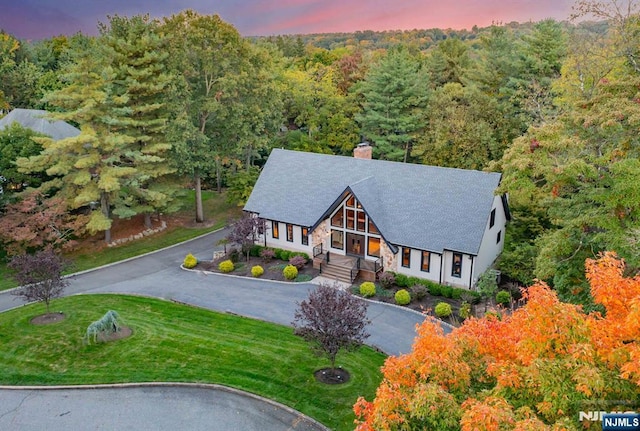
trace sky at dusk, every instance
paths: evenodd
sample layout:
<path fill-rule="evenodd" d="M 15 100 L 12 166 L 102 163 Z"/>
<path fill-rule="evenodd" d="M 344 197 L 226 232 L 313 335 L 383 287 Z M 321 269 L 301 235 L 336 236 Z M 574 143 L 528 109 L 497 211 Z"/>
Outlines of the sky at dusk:
<path fill-rule="evenodd" d="M 79 32 L 90 35 L 97 34 L 97 22 L 106 22 L 108 15 L 129 16 L 148 13 L 153 17 L 169 16 L 185 9 L 192 9 L 203 14 L 219 14 L 222 19 L 231 24 L 244 36 L 253 36 L 339 32 L 352 32 L 360 30 L 402 30 L 436 28 L 469 29 L 474 25 L 481 27 L 490 25 L 494 22 L 533 21 L 549 18 L 560 20 L 568 19 L 575 0 L 366 0 L 189 0 L 0 0 L 0 28 L 19 38 L 36 40 L 62 34 L 73 34 Z"/>

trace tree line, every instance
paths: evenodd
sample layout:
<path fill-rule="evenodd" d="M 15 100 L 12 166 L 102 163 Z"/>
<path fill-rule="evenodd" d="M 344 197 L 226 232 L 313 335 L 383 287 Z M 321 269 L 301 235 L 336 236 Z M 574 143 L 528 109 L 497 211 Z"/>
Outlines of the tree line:
<path fill-rule="evenodd" d="M 637 12 L 634 3 L 625 11 L 616 4 L 581 1 L 574 6 L 575 18 L 593 18 L 589 21 L 559 22 L 549 19 L 534 23 L 499 25 L 464 32 L 425 30 L 402 32 L 358 32 L 330 42 L 318 35 L 245 39 L 220 17 L 188 11 L 158 20 L 144 16 L 108 18 L 97 37 L 61 36 L 31 44 L 0 33 L 0 108 L 43 108 L 82 129 L 78 137 L 55 142 L 26 131 L 6 130 L 0 134 L 0 174 L 6 179 L 1 233 L 3 241 L 15 244 L 9 221 L 27 218 L 7 216 L 24 210 L 30 190 L 18 196 L 7 191 L 9 183 L 37 188 L 36 204 L 45 207 L 53 197 L 65 201 L 69 228 L 75 234 L 108 232 L 115 217 L 167 213 L 175 209 L 175 194 L 187 184 L 196 189 L 195 220 L 202 221 L 201 187 L 228 188 L 230 198 L 241 204 L 247 198 L 271 147 L 345 155 L 361 140 L 372 142 L 375 159 L 504 172 L 500 192 L 509 193 L 513 219 L 506 234 L 506 249 L 498 264 L 503 273 L 524 286 L 542 278 L 556 288 L 563 300 L 592 305 L 584 274 L 584 260 L 606 250 L 616 250 L 632 270 L 638 269 L 637 246 L 639 240 L 636 137 L 638 110 Z"/>

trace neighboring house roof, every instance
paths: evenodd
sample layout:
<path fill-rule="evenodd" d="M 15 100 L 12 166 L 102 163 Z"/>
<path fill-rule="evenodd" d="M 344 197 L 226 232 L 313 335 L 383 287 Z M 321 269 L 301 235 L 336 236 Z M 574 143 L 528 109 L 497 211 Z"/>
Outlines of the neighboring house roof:
<path fill-rule="evenodd" d="M 311 227 L 317 225 L 346 190 L 352 191 L 386 240 L 392 244 L 441 253 L 445 249 L 477 255 L 502 174 L 431 166 L 273 149 L 245 207 L 246 211 L 257 213 L 263 218 Z"/>
<path fill-rule="evenodd" d="M 21 109 L 15 109 L 0 120 L 0 131 L 9 126 L 13 123 L 16 122 L 24 128 L 30 129 L 38 133 L 48 136 L 54 140 L 58 140 L 79 135 L 80 130 L 63 121 L 57 120 L 49 120 L 46 118 L 49 113 L 43 110 Z"/>

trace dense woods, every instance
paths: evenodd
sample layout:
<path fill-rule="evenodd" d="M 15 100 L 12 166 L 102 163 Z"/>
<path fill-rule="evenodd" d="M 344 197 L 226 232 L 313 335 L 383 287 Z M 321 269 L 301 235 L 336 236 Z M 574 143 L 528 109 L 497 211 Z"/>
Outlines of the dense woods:
<path fill-rule="evenodd" d="M 0 113 L 16 108 L 45 109 L 82 130 L 79 136 L 56 141 L 13 125 L 0 133 L 0 256 L 66 246 L 82 236 L 100 234 L 108 241 L 113 220 L 143 214 L 145 219 L 175 211 L 175 195 L 187 186 L 196 189 L 195 221 L 203 221 L 201 189 L 225 189 L 238 206 L 245 202 L 272 147 L 349 156 L 361 139 L 371 142 L 376 159 L 503 172 L 499 193 L 508 193 L 512 216 L 506 235 L 504 252 L 497 264 L 505 279 L 532 288 L 524 295 L 530 304 L 507 321 L 485 320 L 470 324 L 446 338 L 431 323 L 424 323 L 412 354 L 388 362 L 377 400 L 359 402 L 360 429 L 408 429 L 401 423 L 445 429 L 507 429 L 571 429 L 577 405 L 594 394 L 605 400 L 638 394 L 638 279 L 631 276 L 640 270 L 640 16 L 636 2 L 578 0 L 571 20 L 500 24 L 460 31 L 439 29 L 245 38 L 221 18 L 188 11 L 156 21 L 147 16 L 113 17 L 99 27 L 99 36 L 59 36 L 39 41 L 23 41 L 0 31 Z M 537 366 L 542 385 L 536 386 L 527 378 Z M 570 383 L 563 387 L 551 377 L 559 371 Z M 554 321 L 557 334 L 543 332 Z M 612 327 L 625 330 L 612 336 Z"/>
<path fill-rule="evenodd" d="M 461 31 L 435 29 L 406 31 L 243 38 L 234 27 L 218 18 L 188 11 L 156 21 L 146 16 L 111 17 L 99 29 L 99 36 L 60 36 L 40 41 L 21 41 L 5 33 L 0 33 L 0 109 L 43 108 L 83 130 L 80 136 L 56 142 L 13 127 L 0 133 L 3 211 L 13 219 L 24 185 L 38 189 L 42 206 L 49 199 L 63 199 L 69 212 L 83 218 L 74 236 L 104 232 L 107 242 L 113 218 L 144 214 L 148 223 L 152 214 L 172 212 L 174 195 L 187 184 L 196 189 L 195 220 L 202 221 L 201 188 L 227 189 L 240 206 L 245 201 L 271 147 L 347 155 L 362 138 L 373 143 L 374 157 L 388 160 L 503 172 L 501 192 L 508 193 L 514 218 L 506 235 L 506 249 L 498 265 L 505 276 L 525 286 L 537 279 L 546 280 L 567 301 L 593 306 L 584 275 L 584 261 L 606 250 L 616 250 L 633 272 L 640 266 L 638 256 L 640 191 L 633 179 L 640 171 L 637 160 L 638 77 L 636 8 L 585 1 L 575 4 L 575 18 L 591 18 L 586 21 L 512 23 Z M 0 236 L 11 250 L 15 237 L 12 224 L 5 221 Z"/>

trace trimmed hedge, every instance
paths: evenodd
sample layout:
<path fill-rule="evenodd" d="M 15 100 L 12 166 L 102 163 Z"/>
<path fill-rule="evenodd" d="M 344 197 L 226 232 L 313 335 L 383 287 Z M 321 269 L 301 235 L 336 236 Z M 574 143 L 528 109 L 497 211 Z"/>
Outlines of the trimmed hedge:
<path fill-rule="evenodd" d="M 250 255 L 254 257 L 262 257 L 261 252 L 265 249 L 272 250 L 274 253 L 273 257 L 280 260 L 289 261 L 289 259 L 295 256 L 300 256 L 304 257 L 307 262 L 310 259 L 308 254 L 303 252 L 298 252 L 286 250 L 278 248 L 264 247 L 265 246 L 255 244 L 251 247 L 250 251 Z"/>
<path fill-rule="evenodd" d="M 218 268 L 221 272 L 226 273 L 232 272 L 235 268 L 235 267 L 234 263 L 230 260 L 226 260 L 219 263 Z"/>
<path fill-rule="evenodd" d="M 376 288 L 374 283 L 370 282 L 364 282 L 360 285 L 359 292 L 363 297 L 370 297 L 374 296 L 376 292 Z"/>
<path fill-rule="evenodd" d="M 184 259 L 183 263 L 183 267 L 189 269 L 193 268 L 197 265 L 198 261 L 196 257 L 190 253 L 189 252 Z"/>
<path fill-rule="evenodd" d="M 395 284 L 401 288 L 410 288 L 416 285 L 421 285 L 426 287 L 429 293 L 433 296 L 443 296 L 458 300 L 463 299 L 475 304 L 479 303 L 481 298 L 480 294 L 478 292 L 469 290 L 464 288 L 458 288 L 450 286 L 441 285 L 432 281 L 415 277 L 411 277 L 389 271 L 383 274 L 389 274 L 395 277 Z"/>
<path fill-rule="evenodd" d="M 499 291 L 496 295 L 496 303 L 505 306 L 509 306 L 511 302 L 511 296 L 509 292 L 505 291 Z"/>
<path fill-rule="evenodd" d="M 395 302 L 399 305 L 406 305 L 410 303 L 411 299 L 411 297 L 408 291 L 404 289 L 400 289 L 402 290 L 398 290 L 395 294 Z"/>

